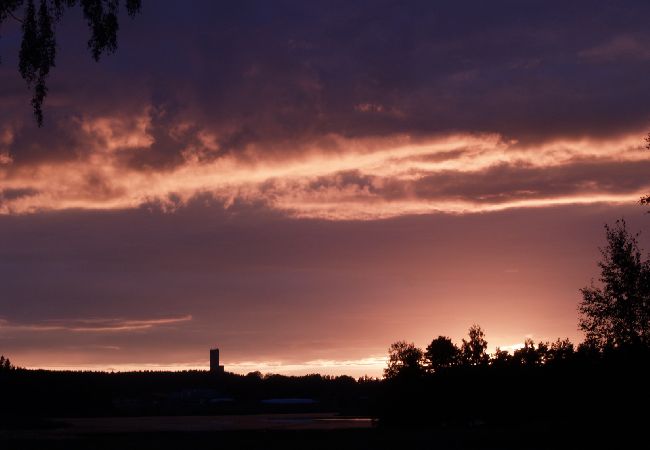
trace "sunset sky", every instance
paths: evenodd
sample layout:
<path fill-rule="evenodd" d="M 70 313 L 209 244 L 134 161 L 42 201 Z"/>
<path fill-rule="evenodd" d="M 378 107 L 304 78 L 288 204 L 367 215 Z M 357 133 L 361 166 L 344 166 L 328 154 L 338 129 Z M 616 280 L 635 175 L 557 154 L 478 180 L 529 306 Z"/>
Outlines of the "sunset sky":
<path fill-rule="evenodd" d="M 17 70 L 21 33 L 17 22 L 0 25 L 0 352 L 25 367 L 125 370 L 207 368 L 209 347 L 219 346 L 226 370 L 240 372 L 381 374 L 388 346 L 400 338 L 424 347 L 434 337 L 447 334 L 458 343 L 473 322 L 484 328 L 491 352 L 497 346 L 512 348 L 528 337 L 538 340 L 583 339 L 576 326 L 579 289 L 598 277 L 598 247 L 604 244 L 603 225 L 624 217 L 647 250 L 649 216 L 637 200 L 650 191 L 648 151 L 643 140 L 650 129 L 650 38 L 648 1 L 239 1 L 235 2 L 144 0 L 141 15 L 121 18 L 118 52 L 94 63 L 85 45 L 90 34 L 78 8 L 67 12 L 59 26 L 57 64 L 50 77 L 43 129 L 33 122 L 29 92 Z"/>

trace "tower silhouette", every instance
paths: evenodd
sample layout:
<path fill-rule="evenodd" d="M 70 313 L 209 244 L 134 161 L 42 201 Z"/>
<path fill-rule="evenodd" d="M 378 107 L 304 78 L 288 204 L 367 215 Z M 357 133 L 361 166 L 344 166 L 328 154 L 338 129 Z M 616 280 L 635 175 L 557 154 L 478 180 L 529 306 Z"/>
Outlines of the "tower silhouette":
<path fill-rule="evenodd" d="M 220 356 L 218 347 L 210 350 L 210 372 L 214 374 L 220 374 L 224 372 L 224 366 L 219 364 L 220 360 Z"/>

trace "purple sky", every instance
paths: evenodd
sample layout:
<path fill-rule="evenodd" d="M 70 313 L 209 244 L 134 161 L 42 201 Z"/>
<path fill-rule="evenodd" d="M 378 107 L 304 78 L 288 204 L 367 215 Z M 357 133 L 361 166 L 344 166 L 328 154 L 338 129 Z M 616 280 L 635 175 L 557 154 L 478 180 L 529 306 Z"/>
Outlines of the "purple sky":
<path fill-rule="evenodd" d="M 67 11 L 58 29 L 57 65 L 50 76 L 44 128 L 35 127 L 29 104 L 30 94 L 16 69 L 21 30 L 11 21 L 0 25 L 0 353 L 25 366 L 95 368 L 207 367 L 207 348 L 219 345 L 227 369 L 291 373 L 319 372 L 379 375 L 389 343 L 402 338 L 423 346 L 441 333 L 459 341 L 474 322 L 485 328 L 490 348 L 514 346 L 526 339 L 582 338 L 577 330 L 578 289 L 597 277 L 598 246 L 604 245 L 603 225 L 624 216 L 632 230 L 646 230 L 648 217 L 636 202 L 650 187 L 644 138 L 649 128 L 647 76 L 650 65 L 649 3 L 640 1 L 360 2 L 189 2 L 144 0 L 142 14 L 120 20 L 119 51 L 95 64 L 86 50 L 88 31 L 77 9 Z"/>

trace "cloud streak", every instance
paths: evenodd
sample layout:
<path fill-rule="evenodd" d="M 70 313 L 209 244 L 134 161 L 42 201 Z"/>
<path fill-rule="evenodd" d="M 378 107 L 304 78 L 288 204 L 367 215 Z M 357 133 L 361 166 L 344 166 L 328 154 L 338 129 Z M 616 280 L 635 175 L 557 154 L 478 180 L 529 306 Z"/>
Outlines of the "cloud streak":
<path fill-rule="evenodd" d="M 105 333 L 128 332 L 147 330 L 154 328 L 172 325 L 192 321 L 192 315 L 184 315 L 175 317 L 144 319 L 110 319 L 100 318 L 68 320 L 51 320 L 35 323 L 28 323 L 12 322 L 0 318 L 0 332 L 57 332 L 90 333 Z"/>
<path fill-rule="evenodd" d="M 69 161 L 0 166 L 0 212 L 4 214 L 27 214 L 53 210 L 80 209 L 103 210 L 157 207 L 170 212 L 199 197 L 210 198 L 227 208 L 235 204 L 258 205 L 296 217 L 336 220 L 377 219 L 409 214 L 444 213 L 475 213 L 525 207 L 540 207 L 571 204 L 612 203 L 632 202 L 649 189 L 644 175 L 648 160 L 638 134 L 606 139 L 562 139 L 533 145 L 521 144 L 497 134 L 451 134 L 424 139 L 401 135 L 385 138 L 351 139 L 336 135 L 309 143 L 301 143 L 302 151 L 279 156 L 253 145 L 243 154 L 227 154 L 213 158 L 201 157 L 213 151 L 215 138 L 207 130 L 199 130 L 193 147 L 184 153 L 184 162 L 169 168 L 135 168 L 124 162 L 125 153 L 147 152 L 154 139 L 148 134 L 145 119 L 135 117 L 136 127 L 127 127 L 119 120 L 99 119 L 96 123 L 82 124 L 89 150 L 85 156 Z"/>

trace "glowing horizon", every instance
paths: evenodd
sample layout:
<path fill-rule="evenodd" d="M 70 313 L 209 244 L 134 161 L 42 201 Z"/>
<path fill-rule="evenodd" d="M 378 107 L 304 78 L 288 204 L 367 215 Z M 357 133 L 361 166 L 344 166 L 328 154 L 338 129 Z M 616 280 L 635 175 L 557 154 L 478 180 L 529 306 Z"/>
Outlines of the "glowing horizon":
<path fill-rule="evenodd" d="M 301 362 L 263 361 L 239 361 L 229 362 L 224 365 L 226 372 L 243 375 L 258 371 L 263 375 L 273 375 L 298 376 L 314 374 L 338 376 L 342 376 L 382 378 L 387 362 L 387 356 L 374 355 L 357 360 L 317 360 Z M 84 365 L 48 364 L 41 366 L 28 365 L 23 368 L 30 370 L 76 371 L 123 372 L 154 371 L 168 371 L 172 372 L 185 371 L 209 371 L 209 363 L 204 362 L 193 362 L 169 364 L 143 363 L 135 363 Z M 523 342 L 509 345 L 498 347 L 510 353 L 523 347 Z"/>

